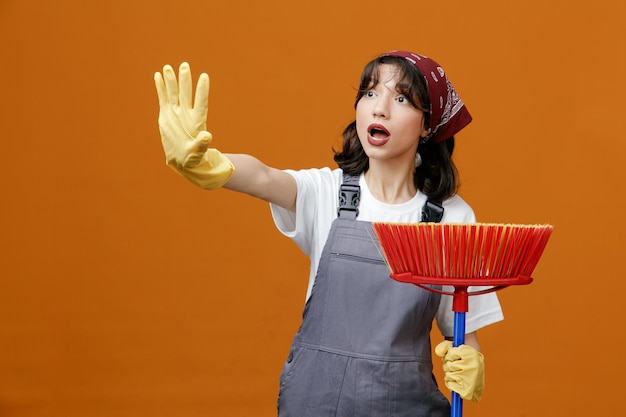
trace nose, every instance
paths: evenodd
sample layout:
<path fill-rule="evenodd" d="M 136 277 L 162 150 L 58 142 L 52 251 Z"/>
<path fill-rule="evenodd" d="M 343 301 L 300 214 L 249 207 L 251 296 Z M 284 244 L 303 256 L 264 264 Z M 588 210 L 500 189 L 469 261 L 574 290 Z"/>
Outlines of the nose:
<path fill-rule="evenodd" d="M 372 109 L 373 115 L 377 117 L 384 118 L 388 118 L 389 116 L 389 106 L 388 101 L 386 98 L 382 97 L 378 97 L 376 100 Z"/>

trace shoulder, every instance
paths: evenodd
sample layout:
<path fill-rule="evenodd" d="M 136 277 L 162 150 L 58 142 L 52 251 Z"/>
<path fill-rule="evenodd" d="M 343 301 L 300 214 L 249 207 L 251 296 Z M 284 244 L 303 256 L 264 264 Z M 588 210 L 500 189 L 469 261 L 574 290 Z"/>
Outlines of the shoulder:
<path fill-rule="evenodd" d="M 304 219 L 313 221 L 319 216 L 326 218 L 329 213 L 336 213 L 338 191 L 342 181 L 343 173 L 342 169 L 332 169 L 327 168 L 317 168 L 298 170 L 285 170 L 295 178 L 297 186 L 296 213 Z"/>
<path fill-rule="evenodd" d="M 323 168 L 315 168 L 299 170 L 284 170 L 295 178 L 299 185 L 301 183 L 304 185 L 315 186 L 336 184 L 340 184 L 343 173 L 341 169 L 333 169 L 327 167 Z"/>
<path fill-rule="evenodd" d="M 287 170 L 285 171 L 294 177 L 297 185 L 298 200 L 304 199 L 309 200 L 313 199 L 325 203 L 329 200 L 336 198 L 343 176 L 343 171 L 340 169 L 333 169 L 327 167 L 323 168 L 317 168 L 298 170 Z"/>
<path fill-rule="evenodd" d="M 443 202 L 444 210 L 445 208 L 443 222 L 452 223 L 473 223 L 477 221 L 473 210 L 469 204 L 464 199 L 458 195 L 454 195 Z"/>

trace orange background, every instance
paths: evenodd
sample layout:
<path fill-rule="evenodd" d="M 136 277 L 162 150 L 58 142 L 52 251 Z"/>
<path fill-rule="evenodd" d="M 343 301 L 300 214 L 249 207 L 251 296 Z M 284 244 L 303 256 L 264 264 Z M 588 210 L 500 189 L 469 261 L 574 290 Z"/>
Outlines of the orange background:
<path fill-rule="evenodd" d="M 47 1 L 0 1 L 0 38 L 3 44 L 0 71 L 1 131 L 0 370 L 0 416 L 274 416 L 279 372 L 300 318 L 306 287 L 307 259 L 275 230 L 266 203 L 226 191 L 207 192 L 193 187 L 165 167 L 156 121 L 158 108 L 151 75 L 165 64 L 189 60 L 195 73 L 209 72 L 212 82 L 209 121 L 215 146 L 225 151 L 250 153 L 279 168 L 333 167 L 331 148 L 353 116 L 353 98 L 362 66 L 377 54 L 392 49 L 409 49 L 432 56 L 445 67 L 475 119 L 459 137 L 456 157 L 463 180 L 461 192 L 483 222 L 554 223 L 555 232 L 529 286 L 501 291 L 506 320 L 480 332 L 487 363 L 487 392 L 479 404 L 466 403 L 466 416 L 575 416 L 608 415 L 618 408 L 625 365 L 621 359 L 624 342 L 624 190 L 625 4 L 622 0 L 574 1 L 447 1 L 443 6 L 431 1 L 319 0 L 315 2 L 282 1 Z"/>

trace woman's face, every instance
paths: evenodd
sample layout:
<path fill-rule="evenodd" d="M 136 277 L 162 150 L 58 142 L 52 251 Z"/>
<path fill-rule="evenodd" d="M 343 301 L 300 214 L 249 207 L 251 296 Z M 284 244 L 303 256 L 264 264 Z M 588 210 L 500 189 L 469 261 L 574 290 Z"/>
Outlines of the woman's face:
<path fill-rule="evenodd" d="M 359 100 L 356 107 L 356 124 L 358 137 L 365 152 L 369 158 L 384 161 L 413 163 L 419 140 L 427 134 L 424 124 L 424 113 L 413 106 L 409 100 L 399 90 L 396 85 L 403 78 L 397 67 L 389 64 L 380 64 L 378 72 L 378 83 L 370 88 Z"/>

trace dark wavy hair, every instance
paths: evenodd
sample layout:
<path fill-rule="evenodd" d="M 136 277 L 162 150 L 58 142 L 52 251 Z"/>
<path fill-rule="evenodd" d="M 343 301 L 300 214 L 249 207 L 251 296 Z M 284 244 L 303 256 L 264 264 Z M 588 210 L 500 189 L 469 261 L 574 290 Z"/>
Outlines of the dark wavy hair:
<path fill-rule="evenodd" d="M 458 172 L 452 158 L 454 146 L 454 136 L 442 142 L 434 143 L 420 141 L 417 151 L 421 154 L 422 164 L 415 170 L 414 179 L 415 186 L 430 199 L 436 201 L 441 201 L 454 195 L 458 189 Z M 429 126 L 430 118 L 429 110 L 431 105 L 425 78 L 419 69 L 405 58 L 394 56 L 380 56 L 367 64 L 362 73 L 354 107 L 368 91 L 379 83 L 379 69 L 381 64 L 390 64 L 399 69 L 402 78 L 397 84 L 398 91 L 405 96 L 414 107 L 424 112 L 425 126 Z M 345 173 L 352 175 L 359 175 L 369 169 L 369 159 L 362 147 L 356 131 L 356 121 L 352 121 L 344 130 L 342 148 L 334 151 L 334 160 Z"/>

